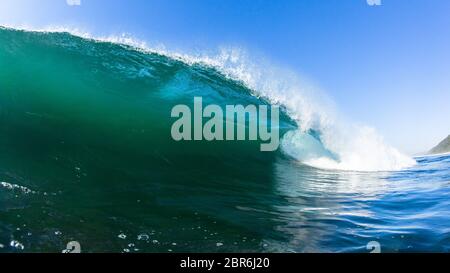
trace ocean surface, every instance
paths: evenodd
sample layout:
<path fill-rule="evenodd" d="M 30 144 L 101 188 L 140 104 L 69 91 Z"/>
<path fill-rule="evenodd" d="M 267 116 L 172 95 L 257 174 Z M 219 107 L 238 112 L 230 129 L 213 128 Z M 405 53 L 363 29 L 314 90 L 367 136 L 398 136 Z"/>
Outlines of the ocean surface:
<path fill-rule="evenodd" d="M 107 40 L 82 38 L 65 32 L 33 32 L 0 27 L 0 252 L 62 252 L 70 241 L 78 241 L 83 252 L 369 252 L 368 242 L 379 244 L 381 252 L 449 252 L 450 245 L 450 155 L 409 158 L 388 145 L 371 128 L 351 125 L 334 118 L 333 111 L 319 103 L 295 80 L 278 77 L 274 71 L 257 70 L 234 55 L 220 55 L 216 58 L 194 57 L 149 50 Z M 258 141 L 195 142 L 174 141 L 170 134 L 174 119 L 170 117 L 172 107 L 179 104 L 192 105 L 194 96 L 201 96 L 205 104 L 279 105 L 283 108 L 280 120 L 281 148 L 274 152 L 260 152 Z"/>

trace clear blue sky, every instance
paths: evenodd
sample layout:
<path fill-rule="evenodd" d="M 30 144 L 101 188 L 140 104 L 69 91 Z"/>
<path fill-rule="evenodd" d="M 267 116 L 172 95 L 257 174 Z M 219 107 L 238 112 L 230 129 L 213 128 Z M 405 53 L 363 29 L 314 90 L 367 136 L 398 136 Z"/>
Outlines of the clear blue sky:
<path fill-rule="evenodd" d="M 81 0 L 81 6 L 69 6 L 65 0 L 1 0 L 0 5 L 0 24 L 25 25 L 36 27 L 59 26 L 76 27 L 98 35 L 128 33 L 151 44 L 161 43 L 170 48 L 188 51 L 195 50 L 209 50 L 228 45 L 242 47 L 251 52 L 255 51 L 280 65 L 285 66 L 309 78 L 333 98 L 341 112 L 351 119 L 377 128 L 387 141 L 408 154 L 427 150 L 450 133 L 450 0 L 382 0 L 382 6 L 369 6 L 365 0 L 154 0 Z"/>

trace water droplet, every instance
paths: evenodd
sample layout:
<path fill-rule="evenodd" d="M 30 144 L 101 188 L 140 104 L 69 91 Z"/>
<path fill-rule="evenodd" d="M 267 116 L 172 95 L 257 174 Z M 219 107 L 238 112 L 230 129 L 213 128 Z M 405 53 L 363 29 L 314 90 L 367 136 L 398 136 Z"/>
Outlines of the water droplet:
<path fill-rule="evenodd" d="M 23 244 L 22 244 L 18 241 L 14 240 L 10 242 L 10 246 L 20 250 L 23 250 L 24 248 Z"/>
<path fill-rule="evenodd" d="M 148 241 L 149 239 L 149 235 L 145 234 L 139 234 L 137 238 L 139 241 Z"/>

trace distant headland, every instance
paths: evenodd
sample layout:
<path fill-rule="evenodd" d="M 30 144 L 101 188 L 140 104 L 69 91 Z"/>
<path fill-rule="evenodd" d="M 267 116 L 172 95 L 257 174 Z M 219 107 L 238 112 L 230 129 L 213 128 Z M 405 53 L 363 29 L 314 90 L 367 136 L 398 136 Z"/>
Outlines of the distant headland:
<path fill-rule="evenodd" d="M 450 153 L 450 135 L 442 141 L 435 147 L 429 151 L 429 154 L 435 154 Z"/>

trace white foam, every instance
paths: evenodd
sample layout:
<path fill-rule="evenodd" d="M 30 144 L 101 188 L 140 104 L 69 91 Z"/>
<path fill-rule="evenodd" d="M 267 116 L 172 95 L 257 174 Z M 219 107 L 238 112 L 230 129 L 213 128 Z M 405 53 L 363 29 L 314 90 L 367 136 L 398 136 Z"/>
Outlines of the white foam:
<path fill-rule="evenodd" d="M 364 126 L 353 126 L 354 127 L 349 133 L 340 131 L 335 132 L 325 131 L 324 136 L 324 142 L 326 147 L 338 155 L 339 160 L 335 160 L 325 157 L 312 158 L 305 161 L 304 163 L 318 168 L 344 170 L 367 171 L 393 171 L 402 169 L 413 166 L 416 162 L 412 159 L 402 154 L 394 148 L 386 144 L 381 136 L 372 128 Z"/>
<path fill-rule="evenodd" d="M 26 194 L 32 193 L 33 194 L 37 193 L 36 192 L 31 190 L 28 188 L 24 186 L 19 185 L 6 182 L 0 182 L 0 187 L 2 187 L 9 190 L 17 190 L 22 192 Z"/>
<path fill-rule="evenodd" d="M 185 54 L 169 50 L 162 46 L 150 46 L 146 43 L 127 34 L 95 37 L 87 32 L 77 29 L 61 27 L 50 27 L 42 29 L 35 29 L 24 26 L 11 28 L 29 31 L 50 32 L 67 32 L 80 37 L 101 42 L 108 42 L 127 45 L 144 52 L 161 54 L 188 64 L 201 64 L 215 68 L 231 79 L 240 81 L 253 91 L 255 96 L 267 98 L 271 103 L 284 106 L 291 118 L 296 121 L 299 126 L 299 132 L 287 135 L 283 143 L 295 141 L 291 138 L 310 129 L 316 130 L 321 133 L 321 139 L 326 149 L 335 155 L 337 159 L 333 159 L 328 156 L 318 156 L 306 158 L 295 150 L 297 145 L 282 145 L 283 151 L 304 163 L 318 168 L 361 171 L 391 171 L 406 168 L 415 164 L 414 160 L 385 143 L 383 139 L 373 128 L 352 124 L 339 118 L 332 101 L 320 90 L 307 82 L 291 71 L 278 68 L 267 62 L 262 61 L 258 62 L 248 56 L 246 52 L 239 48 L 222 48 L 215 54 Z"/>

